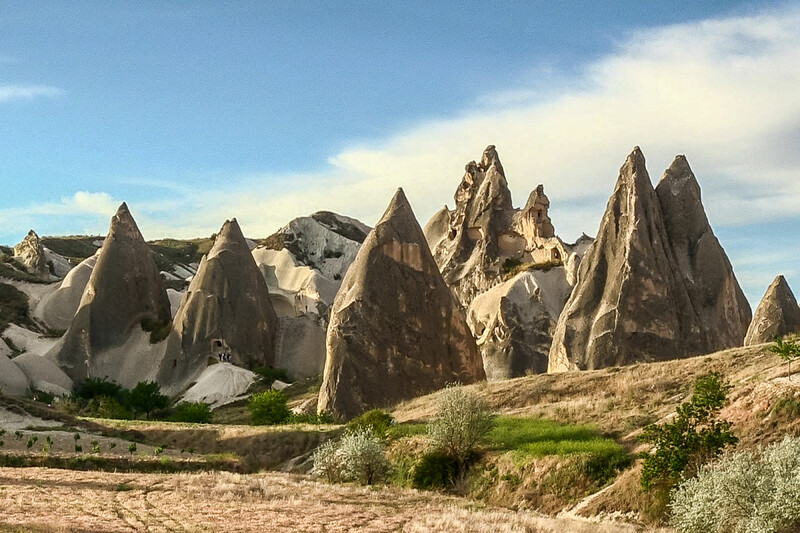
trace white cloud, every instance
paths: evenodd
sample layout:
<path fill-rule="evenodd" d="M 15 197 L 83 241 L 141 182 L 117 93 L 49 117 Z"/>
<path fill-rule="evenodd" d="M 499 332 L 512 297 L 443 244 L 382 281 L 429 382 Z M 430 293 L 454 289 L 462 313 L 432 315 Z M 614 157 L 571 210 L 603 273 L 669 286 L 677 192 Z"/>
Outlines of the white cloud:
<path fill-rule="evenodd" d="M 36 85 L 0 85 L 0 103 L 12 100 L 18 100 L 22 99 L 27 100 L 33 99 L 39 97 L 57 97 L 63 94 L 63 90 L 55 87 Z"/>

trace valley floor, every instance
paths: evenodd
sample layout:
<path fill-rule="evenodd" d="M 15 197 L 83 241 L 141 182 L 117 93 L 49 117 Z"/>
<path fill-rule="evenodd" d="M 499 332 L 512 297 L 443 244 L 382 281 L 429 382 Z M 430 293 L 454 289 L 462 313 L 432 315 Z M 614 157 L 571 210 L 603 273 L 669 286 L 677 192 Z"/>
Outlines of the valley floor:
<path fill-rule="evenodd" d="M 302 476 L 274 473 L 247 475 L 217 472 L 194 474 L 151 474 L 88 472 L 39 468 L 0 468 L 0 532 L 35 531 L 97 531 L 112 532 L 135 531 L 205 531 L 236 532 L 259 531 L 312 532 L 504 532 L 549 533 L 562 532 L 591 533 L 640 531 L 629 525 L 593 522 L 571 518 L 550 518 L 531 512 L 492 509 L 473 501 L 431 493 L 389 488 L 370 488 L 323 484 Z"/>

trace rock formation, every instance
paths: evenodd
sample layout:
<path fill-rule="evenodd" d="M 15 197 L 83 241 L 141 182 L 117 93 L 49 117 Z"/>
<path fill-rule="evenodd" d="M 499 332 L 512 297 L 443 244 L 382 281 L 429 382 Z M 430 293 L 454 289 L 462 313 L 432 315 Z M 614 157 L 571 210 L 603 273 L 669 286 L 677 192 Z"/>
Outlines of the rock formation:
<path fill-rule="evenodd" d="M 705 335 L 705 351 L 710 352 L 741 346 L 751 319 L 750 305 L 739 285 L 727 256 L 711 228 L 702 204 L 700 187 L 685 157 L 679 154 L 663 175 L 656 188 L 667 235 L 689 296 L 695 310 L 699 316 L 702 329 Z"/>
<path fill-rule="evenodd" d="M 484 151 L 480 163 L 470 162 L 455 195 L 456 206 L 452 212 L 446 206 L 436 213 L 426 225 L 424 233 L 445 280 L 463 306 L 468 309 L 469 325 L 479 344 L 488 378 L 495 379 L 521 376 L 528 373 L 545 371 L 550 340 L 557 317 L 569 293 L 564 287 L 574 284 L 580 259 L 593 239 L 585 236 L 572 246 L 558 238 L 548 213 L 550 203 L 542 184 L 534 188 L 522 210 L 513 207 L 503 168 L 494 145 Z M 540 273 L 515 277 L 516 272 L 538 269 Z M 545 268 L 549 272 L 541 281 L 536 278 Z"/>
<path fill-rule="evenodd" d="M 30 230 L 26 237 L 18 244 L 13 248 L 14 258 L 26 268 L 28 272 L 42 279 L 46 280 L 50 280 L 50 272 L 46 257 L 44 248 L 39 237 L 34 230 Z"/>
<path fill-rule="evenodd" d="M 318 408 L 342 417 L 352 417 L 371 407 L 384 406 L 436 390 L 451 382 L 471 383 L 485 378 L 479 352 L 461 311 L 444 281 L 430 252 L 423 233 L 401 188 L 395 195 L 383 217 L 367 237 L 345 278 L 333 306 L 327 338 L 327 357 Z"/>
<path fill-rule="evenodd" d="M 292 378 L 302 378 L 320 374 L 323 370 L 325 358 L 325 335 L 330 309 L 345 274 L 370 228 L 357 220 L 330 212 L 318 212 L 308 216 L 294 219 L 253 250 L 252 254 L 266 281 L 280 324 L 275 353 L 275 366 L 286 369 Z"/>
<path fill-rule="evenodd" d="M 153 374 L 153 369 L 157 363 L 146 340 L 141 344 L 139 339 L 146 339 L 151 335 L 143 330 L 167 327 L 170 321 L 170 309 L 168 300 L 152 255 L 125 203 L 123 203 L 112 219 L 109 232 L 84 291 L 79 308 L 68 330 L 52 355 L 61 368 L 78 384 L 88 377 L 108 377 L 128 386 Z"/>
<path fill-rule="evenodd" d="M 29 389 L 29 383 L 28 379 L 21 369 L 20 369 L 5 355 L 0 354 L 0 392 L 10 395 L 19 396 L 25 395 Z"/>
<path fill-rule="evenodd" d="M 33 388 L 52 394 L 59 396 L 72 392 L 73 386 L 72 380 L 53 362 L 41 356 L 30 353 L 24 353 L 14 358 L 12 361 L 25 375 Z"/>
<path fill-rule="evenodd" d="M 644 156 L 636 146 L 621 169 L 614 192 L 609 201 L 595 241 L 581 261 L 579 279 L 559 319 L 554 335 L 549 357 L 548 372 L 590 369 L 647 361 L 671 359 L 702 353 L 706 346 L 700 318 L 695 311 L 675 259 L 661 212 L 659 201 L 646 169 Z"/>
<path fill-rule="evenodd" d="M 744 340 L 744 345 L 749 346 L 762 343 L 771 342 L 786 335 L 800 332 L 800 308 L 788 284 L 783 276 L 779 274 L 768 288 L 756 310 Z"/>
<path fill-rule="evenodd" d="M 34 311 L 34 315 L 40 317 L 48 327 L 56 329 L 65 329 L 69 327 L 79 307 L 85 288 L 88 283 L 98 258 L 98 254 L 84 260 L 77 266 L 68 272 L 60 284 L 52 293 L 48 293 L 37 305 Z"/>
<path fill-rule="evenodd" d="M 277 326 L 277 317 L 271 304 L 267 286 L 254 261 L 237 221 L 233 219 L 225 222 L 208 254 L 203 258 L 175 317 L 173 331 L 169 339 L 165 358 L 159 369 L 157 381 L 168 386 L 170 391 L 176 391 L 196 378 L 207 366 L 209 357 L 215 356 L 216 352 L 230 350 L 234 362 L 241 365 L 272 366 L 274 362 L 274 342 Z"/>
<path fill-rule="evenodd" d="M 533 373 L 543 373 L 547 371 L 549 351 L 556 322 L 572 288 L 567 281 L 563 268 L 557 267 L 544 270 L 531 270 L 518 274 L 508 281 L 492 288 L 474 298 L 468 310 L 468 324 L 475 335 L 481 352 L 487 379 L 507 379 Z"/>

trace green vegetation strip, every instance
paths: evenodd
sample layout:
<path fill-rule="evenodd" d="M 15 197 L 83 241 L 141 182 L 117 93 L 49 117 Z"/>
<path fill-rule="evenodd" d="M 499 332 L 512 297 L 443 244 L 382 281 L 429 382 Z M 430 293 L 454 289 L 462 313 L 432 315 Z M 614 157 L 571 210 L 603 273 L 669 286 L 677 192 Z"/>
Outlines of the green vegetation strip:
<path fill-rule="evenodd" d="M 41 467 L 72 470 L 121 472 L 158 473 L 193 472 L 204 471 L 226 471 L 238 473 L 250 473 L 252 468 L 237 459 L 229 459 L 224 456 L 217 455 L 212 460 L 189 460 L 175 459 L 171 457 L 149 458 L 105 457 L 95 455 L 67 456 L 43 455 L 24 455 L 9 453 L 0 455 L 0 467 Z"/>
<path fill-rule="evenodd" d="M 518 458 L 542 457 L 550 455 L 563 456 L 579 454 L 588 454 L 605 457 L 614 456 L 627 456 L 625 449 L 612 439 L 603 437 L 596 428 L 588 425 L 566 425 L 540 418 L 525 418 L 506 416 L 496 417 L 495 425 L 488 438 L 489 443 L 495 450 L 513 451 Z"/>

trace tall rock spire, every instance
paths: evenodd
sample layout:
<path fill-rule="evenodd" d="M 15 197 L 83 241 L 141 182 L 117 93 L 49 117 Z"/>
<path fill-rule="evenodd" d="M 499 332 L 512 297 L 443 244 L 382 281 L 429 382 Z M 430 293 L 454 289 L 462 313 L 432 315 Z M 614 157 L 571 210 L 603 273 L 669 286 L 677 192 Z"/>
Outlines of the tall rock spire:
<path fill-rule="evenodd" d="M 741 346 L 751 318 L 750 306 L 734 274 L 730 261 L 711 228 L 702 203 L 700 187 L 685 157 L 679 154 L 665 172 L 656 187 L 666 230 L 681 275 L 695 310 L 699 315 L 706 343 L 705 351 L 710 352 Z"/>
<path fill-rule="evenodd" d="M 203 258 L 174 319 L 174 335 L 170 338 L 166 356 L 157 376 L 160 383 L 170 383 L 172 387 L 185 384 L 201 372 L 215 351 L 211 343 L 218 343 L 217 349 L 224 351 L 230 349 L 234 362 L 241 364 L 272 365 L 274 361 L 274 343 L 277 326 L 277 316 L 271 304 L 267 285 L 253 258 L 237 221 L 233 219 L 224 223 L 209 253 Z"/>
<path fill-rule="evenodd" d="M 606 367 L 641 361 L 665 360 L 700 353 L 704 347 L 700 321 L 693 307 L 675 260 L 661 213 L 660 205 L 645 166 L 645 158 L 637 146 L 623 164 L 614 192 L 609 201 L 595 241 L 586 253 L 580 265 L 579 279 L 557 323 L 549 358 L 548 372 Z"/>
<path fill-rule="evenodd" d="M 444 281 L 427 245 L 425 237 L 403 192 L 399 189 L 379 222 L 368 235 L 346 275 L 333 306 L 327 338 L 327 353 L 323 383 L 320 393 L 319 408 L 343 417 L 352 417 L 371 407 L 384 406 L 436 390 L 451 382 L 471 383 L 485 378 L 480 354 L 460 308 Z"/>
<path fill-rule="evenodd" d="M 123 361 L 101 360 L 101 354 L 126 343 L 131 333 L 144 327 L 167 327 L 171 318 L 169 301 L 151 252 L 127 206 L 124 202 L 112 218 L 109 232 L 82 296 L 79 308 L 56 354 L 56 360 L 65 371 L 78 384 L 88 376 L 118 379 L 113 370 L 123 368 Z"/>

